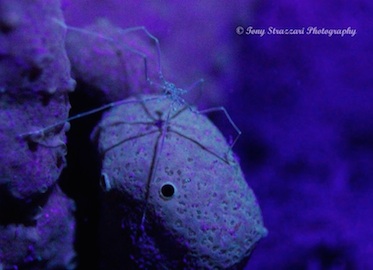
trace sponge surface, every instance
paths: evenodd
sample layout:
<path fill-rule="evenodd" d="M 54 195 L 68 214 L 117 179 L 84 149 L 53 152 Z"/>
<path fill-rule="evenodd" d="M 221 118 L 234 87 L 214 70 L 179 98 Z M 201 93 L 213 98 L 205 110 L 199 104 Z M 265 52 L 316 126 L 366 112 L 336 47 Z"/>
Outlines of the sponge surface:
<path fill-rule="evenodd" d="M 110 226 L 122 228 L 119 235 L 107 237 L 115 242 L 125 241 L 132 259 L 137 267 L 157 266 L 157 269 L 197 268 L 202 269 L 234 269 L 248 258 L 256 242 L 266 234 L 259 207 L 252 191 L 247 184 L 238 163 L 229 150 L 229 146 L 221 133 L 206 117 L 187 108 L 174 108 L 169 99 L 153 100 L 155 96 L 141 97 L 146 102 L 138 102 L 134 99 L 128 99 L 130 103 L 115 108 L 105 116 L 96 132 L 100 152 L 103 156 L 102 172 L 104 177 L 107 194 L 105 203 L 112 209 L 121 209 L 113 212 L 118 222 L 111 222 Z M 113 228 L 108 228 L 107 235 L 119 233 Z M 120 235 L 126 236 L 120 240 Z"/>

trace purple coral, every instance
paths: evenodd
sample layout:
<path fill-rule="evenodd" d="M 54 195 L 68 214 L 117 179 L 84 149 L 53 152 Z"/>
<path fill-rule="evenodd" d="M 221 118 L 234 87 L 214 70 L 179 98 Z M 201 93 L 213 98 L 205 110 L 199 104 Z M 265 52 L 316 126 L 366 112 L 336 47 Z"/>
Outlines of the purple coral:
<path fill-rule="evenodd" d="M 22 1 L 15 3 L 11 1 L 1 1 L 1 19 L 0 23 L 4 29 L 0 37 L 1 56 L 0 61 L 0 86 L 1 90 L 0 111 L 0 146 L 2 150 L 0 154 L 0 160 L 2 165 L 0 173 L 1 177 L 0 184 L 6 185 L 8 190 L 13 196 L 23 199 L 31 196 L 55 184 L 64 166 L 65 147 L 65 128 L 62 126 L 43 136 L 27 136 L 28 133 L 67 118 L 69 107 L 67 93 L 73 90 L 75 85 L 74 81 L 70 76 L 70 67 L 64 47 L 64 38 L 65 30 L 53 22 L 54 17 L 62 19 L 62 13 L 59 7 L 59 1 L 40 1 L 33 3 Z"/>
<path fill-rule="evenodd" d="M 74 205 L 73 201 L 65 196 L 58 187 L 54 187 L 46 200 L 48 201 L 39 204 L 31 220 L 27 222 L 13 222 L 0 225 L 0 269 L 74 269 L 75 265 L 74 263 L 75 253 L 72 247 L 74 240 L 74 231 L 75 223 L 72 213 L 74 209 Z"/>
<path fill-rule="evenodd" d="M 0 1 L 0 8 L 0 165 L 0 269 L 72 269 L 75 254 L 73 244 L 74 224 L 73 215 L 74 203 L 63 195 L 57 186 L 57 182 L 65 165 L 66 145 L 65 132 L 68 128 L 68 123 L 42 133 L 35 132 L 53 123 L 67 119 L 69 108 L 68 93 L 74 89 L 76 83 L 70 76 L 70 66 L 64 46 L 65 30 L 52 21 L 56 19 L 63 20 L 59 1 L 54 0 L 46 1 Z"/>
<path fill-rule="evenodd" d="M 154 92 L 149 86 L 147 80 L 148 78 L 154 80 L 158 79 L 158 57 L 155 43 L 143 30 L 129 31 L 132 29 L 123 29 L 113 25 L 109 21 L 101 19 L 91 26 L 79 29 L 67 26 L 66 48 L 72 65 L 72 74 L 82 86 L 84 84 L 91 95 L 102 96 L 106 102 L 110 102 L 120 100 L 134 94 Z M 161 68 L 166 68 L 163 64 Z"/>

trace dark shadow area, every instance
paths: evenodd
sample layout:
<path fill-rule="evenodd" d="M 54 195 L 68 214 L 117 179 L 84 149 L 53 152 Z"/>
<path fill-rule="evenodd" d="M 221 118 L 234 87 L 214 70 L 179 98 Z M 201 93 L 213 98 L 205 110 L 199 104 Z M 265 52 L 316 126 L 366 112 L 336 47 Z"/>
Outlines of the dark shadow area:
<path fill-rule="evenodd" d="M 99 187 L 100 170 L 101 162 L 96 148 L 90 139 L 90 135 L 93 129 L 101 118 L 102 112 L 71 121 L 71 128 L 67 135 L 68 143 L 67 166 L 61 176 L 60 185 L 63 191 L 76 202 L 76 210 L 75 214 L 76 220 L 76 238 L 75 247 L 78 258 L 78 269 L 98 269 L 99 262 L 98 257 L 99 252 L 98 233 L 100 205 L 99 196 L 100 196 Z M 96 108 L 105 103 L 105 100 L 97 94 L 99 92 L 79 82 L 77 88 L 74 92 L 70 94 L 70 101 L 72 108 L 70 112 L 71 116 Z"/>

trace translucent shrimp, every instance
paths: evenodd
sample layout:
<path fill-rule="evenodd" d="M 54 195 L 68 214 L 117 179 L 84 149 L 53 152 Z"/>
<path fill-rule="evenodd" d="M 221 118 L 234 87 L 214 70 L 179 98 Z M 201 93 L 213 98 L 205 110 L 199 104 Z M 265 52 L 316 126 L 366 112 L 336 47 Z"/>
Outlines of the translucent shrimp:
<path fill-rule="evenodd" d="M 216 107 L 203 110 L 197 110 L 187 103 L 183 96 L 197 87 L 203 84 L 204 80 L 200 79 L 187 88 L 185 89 L 178 87 L 173 83 L 166 80 L 162 69 L 160 41 L 143 26 L 139 26 L 118 30 L 121 35 L 127 35 L 136 32 L 142 32 L 153 42 L 156 49 L 156 53 L 158 74 L 158 78 L 154 80 L 149 77 L 148 66 L 148 56 L 144 53 L 126 44 L 120 44 L 120 46 L 132 53 L 139 56 L 143 59 L 144 67 L 144 77 L 149 86 L 159 89 L 159 97 L 154 97 L 150 99 L 141 100 L 144 102 L 150 101 L 155 99 L 159 99 L 161 100 L 166 98 L 171 100 L 171 104 L 170 109 L 175 111 L 181 106 L 186 106 L 195 113 L 200 114 L 206 114 L 216 112 L 222 112 L 236 132 L 236 134 L 230 145 L 230 151 L 234 146 L 242 133 L 234 122 L 228 112 L 224 107 Z M 49 131 L 61 126 L 68 122 L 93 114 L 118 106 L 140 101 L 134 101 L 120 100 L 106 104 L 94 109 L 72 116 L 67 119 L 37 130 L 18 135 L 20 137 L 32 140 L 36 136 L 41 136 L 41 137 Z M 67 25 L 61 21 L 55 19 L 54 22 L 67 29 L 67 31 L 74 31 L 83 34 L 97 37 L 106 41 L 112 46 L 116 45 L 117 41 L 111 37 L 106 36 L 88 30 Z M 166 121 L 167 124 L 170 112 L 169 112 Z"/>
<path fill-rule="evenodd" d="M 147 54 L 126 44 L 120 44 L 119 46 L 132 54 L 140 57 L 143 62 L 144 78 L 150 88 L 156 88 L 157 95 L 147 96 L 143 96 L 139 95 L 135 98 L 115 101 L 85 112 L 79 113 L 64 120 L 38 130 L 18 135 L 21 138 L 32 140 L 36 137 L 42 137 L 50 131 L 65 125 L 66 123 L 103 111 L 124 105 L 131 106 L 140 105 L 140 109 L 144 111 L 147 118 L 140 122 L 127 123 L 120 118 L 111 120 L 110 125 L 128 124 L 133 125 L 146 126 L 154 128 L 153 132 L 138 134 L 132 137 L 125 138 L 125 140 L 132 140 L 140 137 L 149 135 L 155 132 L 159 134 L 154 147 L 151 164 L 148 175 L 144 200 L 144 204 L 141 219 L 139 226 L 139 238 L 145 229 L 146 216 L 149 200 L 150 188 L 156 177 L 161 155 L 164 149 L 167 135 L 171 133 L 198 146 L 203 151 L 214 156 L 219 160 L 229 165 L 231 161 L 230 157 L 232 149 L 236 143 L 241 133 L 229 114 L 224 107 L 215 107 L 199 111 L 185 100 L 184 95 L 203 85 L 204 80 L 200 79 L 185 89 L 178 87 L 173 83 L 167 80 L 163 74 L 161 57 L 162 55 L 159 40 L 153 35 L 143 26 L 124 29 L 118 30 L 119 34 L 124 35 L 128 35 L 131 33 L 142 33 L 154 44 L 156 53 L 157 65 L 157 78 L 151 78 L 149 74 L 149 58 Z M 226 153 L 220 153 L 209 146 L 207 140 L 200 142 L 193 138 L 192 134 L 184 134 L 179 129 L 181 124 L 172 122 L 182 115 L 185 110 L 189 110 L 196 115 L 206 114 L 216 112 L 222 112 L 236 132 L 236 136 L 229 145 L 229 147 Z M 67 31 L 72 31 L 86 35 L 93 36 L 106 41 L 113 47 L 118 46 L 117 41 L 114 38 L 97 33 L 88 30 L 65 25 L 62 21 L 54 20 L 54 22 L 67 29 Z M 166 110 L 153 112 L 148 109 L 147 103 L 168 101 L 169 106 Z M 113 187 L 106 174 L 103 174 L 103 182 L 104 191 L 112 189 Z M 118 140 L 113 147 L 119 145 L 123 140 Z M 183 125 L 187 126 L 193 123 L 184 123 Z M 106 128 L 109 126 L 100 126 L 100 129 Z"/>

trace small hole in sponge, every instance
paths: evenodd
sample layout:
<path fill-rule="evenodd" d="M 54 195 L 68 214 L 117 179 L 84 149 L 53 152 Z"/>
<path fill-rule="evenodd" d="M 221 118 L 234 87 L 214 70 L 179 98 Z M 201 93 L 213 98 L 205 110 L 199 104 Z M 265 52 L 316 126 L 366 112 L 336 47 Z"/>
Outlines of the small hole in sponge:
<path fill-rule="evenodd" d="M 162 198 L 167 200 L 171 199 L 174 195 L 176 191 L 176 190 L 175 186 L 171 183 L 166 183 L 162 185 L 160 190 L 160 194 Z"/>
<path fill-rule="evenodd" d="M 32 141 L 28 141 L 27 144 L 28 147 L 31 152 L 33 152 L 37 151 L 38 145 L 37 143 Z"/>

